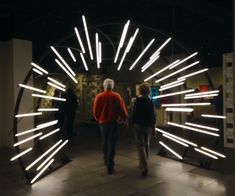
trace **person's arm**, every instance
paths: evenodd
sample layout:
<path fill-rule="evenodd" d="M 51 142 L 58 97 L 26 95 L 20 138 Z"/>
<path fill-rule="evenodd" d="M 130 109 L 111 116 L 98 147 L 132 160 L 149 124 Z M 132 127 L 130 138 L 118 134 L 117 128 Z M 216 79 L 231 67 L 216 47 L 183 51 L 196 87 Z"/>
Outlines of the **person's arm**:
<path fill-rule="evenodd" d="M 93 108 L 93 116 L 97 122 L 99 119 L 99 113 L 100 115 L 99 106 L 99 98 L 100 97 L 96 96 L 94 101 Z"/>

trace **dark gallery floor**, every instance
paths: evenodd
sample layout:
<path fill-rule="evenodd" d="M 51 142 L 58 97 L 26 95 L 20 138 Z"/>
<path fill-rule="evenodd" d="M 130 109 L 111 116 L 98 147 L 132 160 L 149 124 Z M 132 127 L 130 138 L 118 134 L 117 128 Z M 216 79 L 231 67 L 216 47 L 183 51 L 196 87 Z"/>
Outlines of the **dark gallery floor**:
<path fill-rule="evenodd" d="M 232 153 L 227 153 L 228 158 L 222 162 L 212 164 L 212 168 L 208 170 L 167 158 L 156 155 L 156 150 L 153 144 L 151 148 L 151 155 L 149 165 L 149 176 L 145 177 L 141 177 L 138 166 L 137 154 L 132 137 L 127 137 L 127 134 L 122 135 L 119 139 L 116 158 L 116 169 L 114 175 L 107 175 L 106 170 L 103 163 L 100 145 L 101 140 L 98 130 L 87 127 L 82 127 L 76 136 L 72 140 L 67 148 L 67 153 L 72 161 L 61 168 L 55 171 L 51 174 L 43 178 L 31 186 L 27 185 L 17 162 L 8 162 L 13 153 L 6 149 L 2 149 L 0 155 L 0 192 L 2 196 L 25 196 L 29 195 L 36 196 L 42 195 L 49 196 L 88 196 L 92 195 L 109 196 L 123 196 L 127 195 L 132 196 L 148 196 L 152 195 L 163 196 L 217 196 L 235 196 L 235 160 Z"/>

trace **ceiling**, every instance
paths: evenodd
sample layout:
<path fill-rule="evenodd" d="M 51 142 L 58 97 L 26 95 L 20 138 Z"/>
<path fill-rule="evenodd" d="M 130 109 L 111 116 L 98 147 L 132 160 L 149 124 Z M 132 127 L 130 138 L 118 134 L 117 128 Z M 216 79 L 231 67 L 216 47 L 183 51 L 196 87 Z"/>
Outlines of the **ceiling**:
<path fill-rule="evenodd" d="M 51 44 L 57 43 L 73 32 L 74 26 L 81 26 L 82 22 L 81 17 L 84 13 L 90 25 L 96 26 L 103 24 L 125 23 L 129 18 L 133 24 L 151 28 L 171 36 L 182 44 L 189 52 L 199 51 L 201 60 L 210 66 L 220 66 L 222 63 L 222 55 L 223 53 L 232 51 L 232 0 L 163 0 L 145 0 L 125 1 L 121 0 L 117 1 L 111 0 L 108 1 L 104 0 L 96 1 L 88 0 L 84 1 L 74 0 L 67 1 L 63 0 L 47 0 L 19 1 L 1 0 L 0 5 L 0 24 L 1 28 L 0 35 L 0 41 L 8 40 L 14 37 L 33 41 L 34 51 L 34 59 L 40 59 Z M 118 31 L 112 32 L 120 37 L 123 24 Z M 149 39 L 146 33 L 145 46 Z"/>

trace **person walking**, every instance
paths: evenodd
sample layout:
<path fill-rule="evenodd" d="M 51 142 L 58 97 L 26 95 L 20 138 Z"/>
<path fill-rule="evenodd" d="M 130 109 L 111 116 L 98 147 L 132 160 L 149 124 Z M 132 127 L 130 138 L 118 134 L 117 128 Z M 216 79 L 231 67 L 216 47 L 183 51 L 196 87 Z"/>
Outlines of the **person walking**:
<path fill-rule="evenodd" d="M 133 107 L 130 119 L 130 123 L 133 127 L 137 149 L 138 151 L 139 164 L 141 171 L 142 176 L 147 176 L 148 174 L 148 165 L 149 149 L 151 133 L 155 135 L 155 129 L 156 117 L 155 112 L 154 105 L 149 95 L 150 95 L 150 87 L 148 83 L 144 83 L 139 86 L 140 97 L 139 95 L 133 102 Z"/>
<path fill-rule="evenodd" d="M 125 105 L 122 98 L 119 93 L 113 91 L 114 85 L 114 81 L 108 78 L 103 81 L 103 84 L 104 92 L 99 93 L 95 98 L 93 108 L 93 115 L 94 117 L 98 122 L 100 126 L 101 133 L 102 139 L 102 144 L 104 159 L 107 169 L 107 173 L 111 175 L 114 171 L 114 164 L 115 148 L 117 140 L 118 133 L 117 132 L 117 122 L 121 121 L 122 120 L 127 122 L 127 118 L 128 116 Z"/>

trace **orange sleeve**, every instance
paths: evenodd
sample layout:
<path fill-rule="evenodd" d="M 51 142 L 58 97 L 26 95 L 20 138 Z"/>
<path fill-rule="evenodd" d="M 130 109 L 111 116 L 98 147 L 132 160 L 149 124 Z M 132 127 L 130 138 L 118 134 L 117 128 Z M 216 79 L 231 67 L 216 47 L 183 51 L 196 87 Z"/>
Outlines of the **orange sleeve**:
<path fill-rule="evenodd" d="M 126 109 L 125 104 L 123 100 L 119 94 L 120 111 L 120 117 L 124 120 L 126 120 L 128 116 L 127 110 Z"/>
<path fill-rule="evenodd" d="M 96 96 L 94 101 L 93 108 L 93 116 L 95 119 L 95 120 L 99 121 L 99 113 L 100 115 L 99 106 L 99 100 L 98 96 Z"/>

